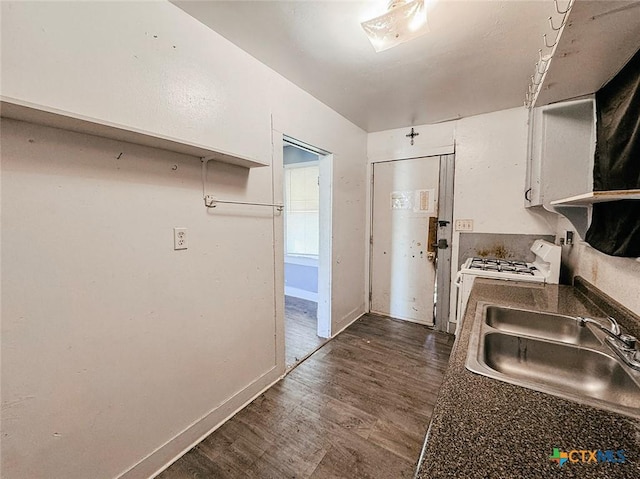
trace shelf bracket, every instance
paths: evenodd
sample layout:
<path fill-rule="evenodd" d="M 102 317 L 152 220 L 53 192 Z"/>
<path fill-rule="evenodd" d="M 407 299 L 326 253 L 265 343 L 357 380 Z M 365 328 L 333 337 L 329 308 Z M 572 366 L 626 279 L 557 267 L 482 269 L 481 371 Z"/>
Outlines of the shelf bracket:
<path fill-rule="evenodd" d="M 562 205 L 555 205 L 551 206 L 544 205 L 544 208 L 549 211 L 557 213 L 565 217 L 574 227 L 580 238 L 584 239 L 590 223 L 591 209 L 591 205 L 570 206 Z"/>

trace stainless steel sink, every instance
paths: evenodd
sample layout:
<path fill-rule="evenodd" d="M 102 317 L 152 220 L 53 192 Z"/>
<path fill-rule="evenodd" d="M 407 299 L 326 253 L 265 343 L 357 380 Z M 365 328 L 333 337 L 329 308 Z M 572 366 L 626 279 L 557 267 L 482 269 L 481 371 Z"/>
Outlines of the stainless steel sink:
<path fill-rule="evenodd" d="M 586 346 L 597 346 L 601 343 L 591 329 L 586 327 L 580 326 L 576 318 L 557 314 L 494 306 L 486 306 L 486 323 L 493 328 L 501 331 L 557 341 L 565 343 Z"/>
<path fill-rule="evenodd" d="M 637 418 L 640 418 L 640 373 L 630 368 L 621 361 L 606 344 L 604 333 L 590 326 L 580 326 L 574 318 L 550 313 L 521 310 L 490 305 L 482 305 L 478 310 L 472 330 L 467 358 L 466 367 L 473 372 L 513 384 Z"/>

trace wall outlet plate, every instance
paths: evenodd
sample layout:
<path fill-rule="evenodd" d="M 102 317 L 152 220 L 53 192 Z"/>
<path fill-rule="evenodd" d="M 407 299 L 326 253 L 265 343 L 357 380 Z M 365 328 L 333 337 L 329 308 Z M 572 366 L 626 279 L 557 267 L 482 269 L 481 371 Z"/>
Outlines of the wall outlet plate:
<path fill-rule="evenodd" d="M 565 244 L 570 246 L 573 245 L 574 237 L 574 232 L 569 230 L 568 230 L 566 231 L 565 232 L 565 236 L 564 241 L 565 239 Z"/>
<path fill-rule="evenodd" d="M 183 250 L 188 248 L 187 237 L 187 228 L 174 228 L 174 250 Z"/>
<path fill-rule="evenodd" d="M 473 231 L 473 220 L 471 219 L 458 219 L 460 220 L 455 220 L 455 231 Z"/>

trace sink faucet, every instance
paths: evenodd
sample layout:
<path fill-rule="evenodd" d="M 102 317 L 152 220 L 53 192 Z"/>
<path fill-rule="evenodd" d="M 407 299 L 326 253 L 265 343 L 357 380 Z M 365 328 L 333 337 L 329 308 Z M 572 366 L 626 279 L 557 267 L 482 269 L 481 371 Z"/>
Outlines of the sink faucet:
<path fill-rule="evenodd" d="M 609 336 L 609 343 L 614 350 L 625 362 L 628 365 L 635 369 L 640 369 L 640 351 L 636 350 L 637 338 L 631 335 L 622 333 L 618 322 L 612 317 L 608 317 L 609 327 L 603 324 L 600 320 L 596 320 L 591 318 L 580 316 L 576 318 L 580 326 L 584 326 L 588 323 L 595 324 L 601 330 Z"/>
<path fill-rule="evenodd" d="M 576 318 L 581 326 L 585 326 L 586 323 L 591 323 L 596 325 L 611 336 L 616 338 L 620 338 L 621 332 L 620 327 L 617 321 L 612 317 L 607 318 L 610 324 L 608 328 L 603 325 L 601 321 L 591 318 L 579 316 Z"/>
<path fill-rule="evenodd" d="M 617 321 L 612 317 L 608 317 L 609 327 L 603 325 L 601 321 L 591 318 L 578 316 L 577 319 L 580 325 L 584 327 L 586 323 L 591 323 L 596 325 L 609 336 L 622 344 L 625 349 L 631 350 L 635 350 L 637 339 L 633 336 L 627 334 L 623 334 Z"/>

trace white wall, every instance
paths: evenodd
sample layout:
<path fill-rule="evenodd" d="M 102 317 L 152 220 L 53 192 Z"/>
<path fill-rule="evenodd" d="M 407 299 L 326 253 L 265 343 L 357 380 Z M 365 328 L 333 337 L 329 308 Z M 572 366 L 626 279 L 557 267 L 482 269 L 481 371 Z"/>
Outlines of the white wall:
<path fill-rule="evenodd" d="M 574 244 L 570 246 L 563 246 L 563 263 L 567 268 L 570 276 L 580 276 L 609 296 L 636 314 L 640 315 L 640 263 L 640 259 L 632 258 L 624 258 L 606 255 L 593 248 L 587 243 L 582 241 L 571 224 L 565 219 L 561 219 L 558 223 L 558 235 L 563 236 L 567 230 L 574 231 Z"/>
<path fill-rule="evenodd" d="M 270 96 L 271 82 L 276 80 L 266 67 L 240 51 L 232 51 L 229 43 L 173 5 L 163 1 L 101 2 L 83 2 L 16 2 L 2 2 L 2 95 L 127 126 L 235 153 L 267 162 L 271 161 L 270 105 L 266 98 Z M 251 140 L 247 142 L 247 132 L 251 132 Z M 70 16 L 78 20 L 71 23 Z"/>
<path fill-rule="evenodd" d="M 410 139 L 406 135 L 411 132 L 409 128 L 402 128 L 369 133 L 367 143 L 367 154 L 370 162 L 385 161 L 402 158 L 412 158 L 448 154 L 454 151 L 456 121 L 452 121 L 429 125 L 420 125 L 413 128 L 415 133 L 413 146 Z"/>
<path fill-rule="evenodd" d="M 274 380 L 284 371 L 282 300 L 282 220 L 268 209 L 226 206 L 209 212 L 203 207 L 199 159 L 191 157 L 5 119 L 2 128 L 2 477 L 63 477 L 67 478 L 106 477 L 148 477 Z M 335 333 L 363 312 L 364 269 L 366 133 L 167 2 L 2 3 L 2 95 L 202 144 L 271 162 L 273 166 L 249 170 L 211 162 L 207 190 L 221 197 L 258 201 L 282 201 L 282 132 L 333 153 L 333 195 L 332 328 Z M 188 227 L 189 250 L 172 251 L 172 227 Z"/>
<path fill-rule="evenodd" d="M 551 214 L 543 216 L 532 210 L 524 208 L 524 189 L 526 172 L 527 114 L 525 108 L 516 108 L 467 118 L 457 121 L 456 134 L 455 193 L 454 218 L 462 219 L 467 218 L 474 220 L 474 232 L 485 233 L 497 233 L 548 234 L 555 229 L 555 215 Z"/>
<path fill-rule="evenodd" d="M 577 241 L 573 247 L 564 246 L 563 250 L 567 251 L 563 258 L 571 269 L 574 276 L 580 276 L 636 314 L 640 316 L 640 297 L 638 293 L 640 289 L 640 261 L 634 258 L 623 258 L 605 255 L 582 241 Z"/>
<path fill-rule="evenodd" d="M 527 122 L 528 114 L 525 108 L 516 108 L 457 120 L 456 138 L 454 205 L 454 219 L 472 219 L 475 233 L 531 234 L 555 234 L 557 215 L 543 210 L 524 207 L 524 197 L 526 174 L 528 129 Z M 458 248 L 460 233 L 454 231 L 452 266 L 454 270 L 458 263 Z"/>
<path fill-rule="evenodd" d="M 200 162 L 194 158 L 5 119 L 2 125 L 3 238 L 2 251 L 2 342 L 3 458 L 3 477 L 113 477 L 254 382 L 264 387 L 261 377 L 277 378 L 273 267 L 273 219 L 268 211 L 253 210 L 249 219 L 239 220 L 235 214 L 207 212 L 201 203 Z M 255 196 L 270 195 L 269 170 L 257 170 L 240 186 L 231 167 L 210 165 L 220 179 L 208 185 L 224 189 Z M 172 227 L 188 227 L 189 250 L 173 251 Z M 240 292 L 250 291 L 250 302 Z"/>

